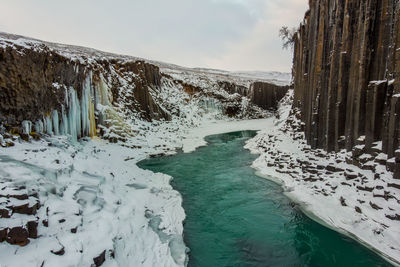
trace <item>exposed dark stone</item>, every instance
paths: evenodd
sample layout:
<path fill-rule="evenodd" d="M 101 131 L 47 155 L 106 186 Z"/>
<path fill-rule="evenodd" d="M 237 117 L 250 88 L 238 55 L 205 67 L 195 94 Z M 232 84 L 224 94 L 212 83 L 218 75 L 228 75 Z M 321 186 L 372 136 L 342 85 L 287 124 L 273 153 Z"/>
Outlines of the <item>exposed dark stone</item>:
<path fill-rule="evenodd" d="M 373 194 L 373 197 L 385 198 L 383 199 L 388 200 L 394 198 L 389 192 L 385 191 L 384 192 L 383 196 L 382 194 Z"/>
<path fill-rule="evenodd" d="M 13 213 L 16 213 L 30 215 L 35 215 L 39 206 L 39 204 L 38 202 L 33 205 L 34 206 L 29 206 L 29 203 L 24 204 L 17 206 L 8 206 L 8 208 L 12 210 Z"/>
<path fill-rule="evenodd" d="M 332 165 L 327 165 L 326 168 L 327 171 L 334 172 L 339 172 L 343 171 L 343 169 Z"/>
<path fill-rule="evenodd" d="M 383 209 L 376 204 L 371 202 L 370 202 L 369 201 L 370 206 L 374 209 L 378 210 Z"/>
<path fill-rule="evenodd" d="M 345 175 L 346 179 L 349 180 L 355 179 L 359 176 L 355 173 L 353 172 L 347 172 L 346 170 Z"/>
<path fill-rule="evenodd" d="M 374 172 L 375 170 L 375 165 L 371 164 L 363 164 L 361 167 L 361 169 L 366 170 L 370 170 Z"/>
<path fill-rule="evenodd" d="M 27 142 L 31 141 L 30 140 L 30 135 L 29 134 L 21 133 L 20 134 L 21 139 Z"/>
<path fill-rule="evenodd" d="M 6 241 L 8 230 L 8 228 L 1 228 L 0 231 L 0 242 L 2 242 Z"/>
<path fill-rule="evenodd" d="M 372 192 L 374 189 L 374 187 L 361 186 L 357 186 L 357 190 L 358 189 L 362 191 Z"/>
<path fill-rule="evenodd" d="M 102 265 L 105 261 L 106 250 L 104 250 L 100 255 L 94 258 L 93 259 L 95 266 L 98 267 Z"/>
<path fill-rule="evenodd" d="M 357 206 L 355 208 L 356 212 L 361 213 L 362 213 L 361 208 Z"/>
<path fill-rule="evenodd" d="M 400 221 L 400 215 L 399 214 L 396 214 L 392 215 L 384 215 L 391 220 L 393 220 Z"/>
<path fill-rule="evenodd" d="M 55 250 L 51 250 L 51 254 L 52 253 L 56 255 L 61 256 L 65 254 L 65 249 L 63 246 L 61 249 L 54 251 Z"/>
<path fill-rule="evenodd" d="M 315 182 L 319 180 L 320 179 L 318 179 L 314 177 L 310 176 L 310 177 L 304 179 L 304 181 L 309 182 Z"/>
<path fill-rule="evenodd" d="M 340 200 L 342 206 L 347 206 L 347 205 L 344 198 L 343 198 L 341 195 Z"/>
<path fill-rule="evenodd" d="M 23 194 L 19 195 L 9 195 L 6 197 L 13 198 L 21 200 L 27 200 L 29 198 L 28 194 Z"/>
<path fill-rule="evenodd" d="M 236 104 L 228 104 L 225 108 L 225 114 L 229 117 L 235 117 L 241 110 L 241 108 L 239 104 L 235 105 Z"/>
<path fill-rule="evenodd" d="M 10 217 L 9 212 L 9 210 L 8 209 L 4 209 L 0 208 L 0 218 L 8 218 Z"/>
<path fill-rule="evenodd" d="M 9 229 L 7 236 L 7 242 L 11 244 L 16 245 L 24 246 L 28 244 L 29 242 L 29 238 L 28 240 L 29 235 L 28 231 L 24 228 L 19 226 L 20 227 L 14 227 Z"/>
<path fill-rule="evenodd" d="M 38 222 L 36 221 L 29 221 L 27 224 L 28 234 L 29 232 L 29 238 L 37 238 L 38 236 L 37 228 L 38 226 Z"/>
<path fill-rule="evenodd" d="M 37 141 L 40 140 L 41 136 L 40 134 L 35 132 L 31 132 L 30 135 L 33 139 Z"/>
<path fill-rule="evenodd" d="M 388 187 L 392 187 L 395 188 L 400 189 L 400 184 L 392 183 L 388 183 Z"/>
<path fill-rule="evenodd" d="M 310 168 L 306 168 L 306 171 L 312 174 L 317 174 L 320 172 L 316 169 L 312 168 L 308 167 Z"/>

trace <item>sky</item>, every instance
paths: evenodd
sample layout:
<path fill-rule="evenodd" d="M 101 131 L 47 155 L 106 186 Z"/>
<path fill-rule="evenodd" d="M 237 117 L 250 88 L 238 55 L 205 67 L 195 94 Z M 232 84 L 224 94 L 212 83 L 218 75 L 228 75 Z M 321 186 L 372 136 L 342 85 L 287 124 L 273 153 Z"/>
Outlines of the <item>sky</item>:
<path fill-rule="evenodd" d="M 47 41 L 91 47 L 104 51 L 129 55 L 176 64 L 188 67 L 202 67 L 234 71 L 245 70 L 277 71 L 290 72 L 292 59 L 292 51 L 282 49 L 282 43 L 279 36 L 279 30 L 281 26 L 298 27 L 308 6 L 308 0 L 109 0 L 70 0 L 66 1 L 48 0 L 0 0 L 1 15 L 0 20 L 0 31 L 23 35 Z"/>

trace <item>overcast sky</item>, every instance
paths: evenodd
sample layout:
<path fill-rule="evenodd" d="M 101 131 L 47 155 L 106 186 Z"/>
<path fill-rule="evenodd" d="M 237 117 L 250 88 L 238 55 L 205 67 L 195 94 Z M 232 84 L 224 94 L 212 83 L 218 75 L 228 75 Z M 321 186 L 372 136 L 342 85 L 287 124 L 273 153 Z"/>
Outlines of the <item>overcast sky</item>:
<path fill-rule="evenodd" d="M 64 1 L 50 0 L 0 0 L 1 15 L 0 20 L 0 31 L 24 35 L 48 41 L 86 46 L 110 52 L 125 54 L 192 67 L 202 67 L 232 70 L 240 70 L 291 71 L 291 51 L 281 50 L 281 41 L 278 35 L 279 28 L 284 25 L 292 27 L 298 26 L 308 6 L 308 0 L 68 0 Z"/>

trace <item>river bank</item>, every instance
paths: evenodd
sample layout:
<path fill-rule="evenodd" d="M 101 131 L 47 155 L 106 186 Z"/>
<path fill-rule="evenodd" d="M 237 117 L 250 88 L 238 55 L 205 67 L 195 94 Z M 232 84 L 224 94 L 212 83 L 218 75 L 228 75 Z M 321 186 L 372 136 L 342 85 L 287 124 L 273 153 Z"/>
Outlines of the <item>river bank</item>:
<path fill-rule="evenodd" d="M 270 128 L 260 131 L 258 135 L 245 145 L 253 153 L 260 154 L 253 164 L 259 176 L 268 178 L 281 185 L 287 196 L 300 205 L 303 211 L 311 218 L 356 240 L 367 247 L 375 251 L 392 264 L 399 265 L 400 259 L 400 245 L 398 237 L 400 236 L 400 224 L 395 215 L 400 212 L 398 202 L 400 198 L 400 189 L 389 185 L 394 182 L 392 174 L 383 167 L 379 169 L 379 178 L 374 177 L 374 173 L 367 169 L 362 169 L 352 164 L 346 163 L 346 158 L 350 157 L 349 153 L 344 150 L 338 153 L 327 153 L 321 150 L 312 150 L 306 143 L 302 132 L 294 131 L 287 122 L 296 120 L 291 112 L 291 101 L 287 98 L 286 105 L 284 100 L 279 110 L 280 119 L 270 120 Z"/>
<path fill-rule="evenodd" d="M 329 229 L 305 216 L 291 200 L 284 195 L 281 186 L 255 175 L 251 163 L 258 157 L 244 148 L 245 142 L 255 136 L 256 131 L 240 131 L 208 136 L 205 139 L 209 144 L 190 153 L 181 152 L 172 156 L 153 158 L 139 162 L 138 167 L 156 172 L 161 172 L 172 176 L 171 184 L 182 196 L 186 216 L 184 226 L 184 242 L 190 248 L 188 266 L 204 267 L 211 266 L 348 266 L 391 266 L 376 254 L 350 239 Z"/>

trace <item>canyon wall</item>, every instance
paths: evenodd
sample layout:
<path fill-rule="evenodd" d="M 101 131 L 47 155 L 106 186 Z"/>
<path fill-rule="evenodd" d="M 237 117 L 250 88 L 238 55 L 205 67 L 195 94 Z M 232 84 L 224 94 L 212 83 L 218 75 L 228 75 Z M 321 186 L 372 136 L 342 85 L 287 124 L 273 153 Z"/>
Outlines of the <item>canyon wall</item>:
<path fill-rule="evenodd" d="M 400 143 L 400 0 L 309 0 L 309 8 L 299 29 L 295 35 L 293 67 L 294 87 L 294 107 L 300 110 L 307 142 L 314 148 L 322 148 L 328 151 L 337 151 L 343 148 L 350 150 L 359 145 L 358 149 L 368 153 L 385 152 L 389 158 L 394 157 Z"/>
<path fill-rule="evenodd" d="M 174 115 L 182 119 L 188 118 L 183 112 L 185 105 L 190 105 L 195 109 L 199 108 L 206 113 L 214 113 L 221 118 L 227 116 L 239 119 L 260 118 L 271 114 L 264 109 L 275 109 L 279 100 L 275 92 L 279 86 L 258 82 L 260 89 L 251 91 L 250 85 L 253 81 L 223 74 L 220 79 L 214 75 L 189 69 L 173 69 L 174 77 L 161 70 L 157 62 L 148 62 L 142 59 L 127 56 L 111 54 L 88 48 L 50 43 L 6 33 L 0 33 L 0 145 L 5 146 L 1 135 L 11 136 L 18 135 L 24 139 L 39 138 L 41 134 L 72 136 L 74 140 L 87 136 L 100 136 L 109 139 L 122 141 L 135 134 L 130 124 L 136 120 L 146 121 L 171 120 Z"/>
<path fill-rule="evenodd" d="M 43 45 L 42 49 L 36 50 L 14 45 L 0 49 L 0 113 L 10 125 L 26 120 L 35 121 L 45 116 L 54 110 L 62 112 L 61 107 L 66 104 L 67 89 L 72 88 L 76 91 L 78 99 L 82 99 L 82 94 L 86 78 L 90 78 L 89 85 L 94 103 L 99 103 L 104 105 L 119 102 L 124 97 L 118 88 L 123 86 L 123 81 L 118 78 L 131 73 L 130 77 L 136 79 L 129 81 L 136 86 L 129 105 L 131 112 L 139 112 L 147 119 L 168 119 L 168 115 L 155 103 L 151 96 L 150 91 L 155 90 L 160 86 L 161 75 L 158 67 L 141 61 L 131 62 L 121 62 L 114 60 L 103 60 L 90 64 L 84 64 L 78 61 L 74 61 L 51 50 Z M 96 90 L 95 87 L 109 86 L 105 83 L 110 84 L 112 95 L 105 97 L 99 96 L 101 90 Z M 105 80 L 105 76 L 110 76 L 111 82 Z M 106 97 L 100 101 L 95 100 Z"/>
<path fill-rule="evenodd" d="M 253 103 L 265 109 L 272 109 L 272 110 L 276 109 L 279 102 L 286 94 L 289 89 L 289 86 L 281 86 L 269 83 L 261 82 L 255 82 L 251 84 L 249 91 L 249 97 Z"/>

